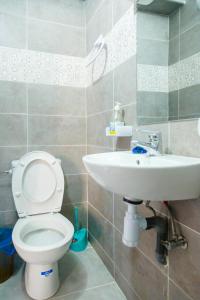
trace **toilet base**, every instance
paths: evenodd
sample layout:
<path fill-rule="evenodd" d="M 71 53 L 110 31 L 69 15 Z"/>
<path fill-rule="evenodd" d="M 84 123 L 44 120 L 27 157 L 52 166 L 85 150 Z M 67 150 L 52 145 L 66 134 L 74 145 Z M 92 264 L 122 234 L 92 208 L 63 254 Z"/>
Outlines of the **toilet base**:
<path fill-rule="evenodd" d="M 34 299 L 39 300 L 46 299 L 54 295 L 58 289 L 59 287 L 58 265 L 57 262 L 56 263 L 47 265 L 41 265 L 31 264 L 27 263 L 25 269 L 25 284 L 26 290 L 29 296 Z"/>

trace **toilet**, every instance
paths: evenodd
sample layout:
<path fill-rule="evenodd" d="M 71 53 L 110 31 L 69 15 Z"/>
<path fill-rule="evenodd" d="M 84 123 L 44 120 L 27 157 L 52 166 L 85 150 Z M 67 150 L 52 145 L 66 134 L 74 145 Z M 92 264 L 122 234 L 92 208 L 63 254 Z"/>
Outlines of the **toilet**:
<path fill-rule="evenodd" d="M 63 199 L 64 189 L 64 175 L 61 166 L 61 161 L 57 159 L 48 153 L 40 151 L 35 151 L 26 154 L 18 160 L 12 162 L 12 192 L 16 208 L 19 218 L 13 230 L 12 239 L 17 252 L 22 259 L 26 262 L 25 271 L 25 285 L 27 293 L 31 298 L 40 300 L 48 298 L 54 295 L 59 287 L 58 262 L 63 256 L 69 248 L 74 232 L 74 228 L 71 222 L 60 213 Z"/>

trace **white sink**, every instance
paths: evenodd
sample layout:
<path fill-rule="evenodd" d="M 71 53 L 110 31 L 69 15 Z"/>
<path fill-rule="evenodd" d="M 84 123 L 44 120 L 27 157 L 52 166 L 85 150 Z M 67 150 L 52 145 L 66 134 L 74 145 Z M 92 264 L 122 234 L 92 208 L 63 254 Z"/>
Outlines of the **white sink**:
<path fill-rule="evenodd" d="M 149 157 L 142 155 L 136 155 L 129 152 L 111 152 L 109 153 L 105 153 L 89 155 L 83 157 L 83 161 L 87 170 L 94 180 L 107 190 L 131 199 L 148 200 L 155 201 L 197 199 L 200 195 L 200 159 L 188 157 L 169 155 L 164 155 Z"/>

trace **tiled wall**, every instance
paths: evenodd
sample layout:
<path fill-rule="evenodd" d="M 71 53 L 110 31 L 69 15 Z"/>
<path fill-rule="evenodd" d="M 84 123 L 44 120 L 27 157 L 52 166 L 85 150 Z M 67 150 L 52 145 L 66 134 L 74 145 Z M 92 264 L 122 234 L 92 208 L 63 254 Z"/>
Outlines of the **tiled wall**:
<path fill-rule="evenodd" d="M 46 150 L 61 159 L 66 181 L 63 212 L 71 219 L 73 205 L 79 205 L 83 224 L 87 223 L 86 203 L 87 197 L 87 176 L 82 163 L 82 157 L 86 152 L 86 98 L 83 80 L 78 77 L 81 73 L 80 63 L 86 53 L 85 44 L 85 17 L 84 2 L 77 0 L 37 0 L 22 0 L 18 1 L 9 0 L 0 2 L 0 59 L 1 63 L 0 72 L 0 172 L 9 169 L 11 161 L 18 158 L 28 151 L 37 150 Z M 0 225 L 14 223 L 17 217 L 12 197 L 11 184 L 11 177 L 7 175 L 0 175 Z"/>
<path fill-rule="evenodd" d="M 168 120 L 168 80 L 167 76 L 169 44 L 169 17 L 165 16 L 137 11 L 137 47 L 138 81 L 137 106 L 137 116 L 138 124 L 146 124 L 159 123 Z"/>
<path fill-rule="evenodd" d="M 182 119 L 198 117 L 200 116 L 200 105 L 198 99 L 198 95 L 200 91 L 199 55 L 200 51 L 200 44 L 199 40 L 200 28 L 199 22 L 200 20 L 200 16 L 196 1 L 190 0 L 170 17 L 169 30 L 170 28 L 170 43 L 169 62 L 176 74 L 176 79 L 177 85 L 171 90 L 169 100 L 169 115 L 171 120 L 176 119 Z M 188 102 L 188 97 L 191 100 Z"/>
<path fill-rule="evenodd" d="M 90 238 L 95 248 L 126 295 L 127 299 L 158 300 L 199 300 L 200 288 L 199 284 L 200 278 L 200 265 L 198 257 L 200 245 L 199 200 L 173 202 L 172 205 L 178 224 L 189 243 L 188 250 L 178 249 L 170 252 L 167 268 L 159 265 L 155 259 L 155 248 L 156 234 L 154 230 L 142 232 L 139 246 L 134 249 L 128 248 L 122 244 L 123 219 L 126 207 L 121 198 L 104 190 L 89 177 L 88 190 L 89 209 L 88 220 Z M 129 141 L 122 139 L 117 141 L 106 138 L 104 134 L 104 129 L 112 117 L 113 105 L 115 100 L 124 102 L 125 116 L 127 123 L 137 126 L 136 119 L 136 94 L 135 85 L 136 75 L 135 56 L 133 55 L 130 59 L 115 67 L 113 71 L 109 72 L 97 83 L 91 86 L 87 90 L 88 128 L 88 153 L 95 153 L 115 150 L 119 148 L 127 149 Z M 199 151 L 200 147 L 200 139 L 197 133 L 197 120 L 189 120 L 187 121 L 174 121 L 151 125 L 145 125 L 144 128 L 160 130 L 162 134 L 163 151 L 181 155 L 200 157 Z M 104 20 L 102 16 L 106 15 L 113 16 L 114 7 L 121 5 L 125 10 L 120 9 L 121 15 L 130 7 L 133 1 L 125 0 L 113 1 L 113 7 L 108 8 L 108 1 L 95 1 L 96 5 L 88 0 L 87 21 L 89 27 L 97 28 L 96 37 L 100 31 L 100 27 Z M 200 23 L 200 14 L 193 19 L 195 1 L 189 0 L 187 5 L 183 9 L 188 11 L 190 22 Z M 162 203 L 153 203 L 155 209 L 163 215 L 168 215 Z M 140 206 L 140 213 L 146 216 L 150 216 L 149 212 L 144 206 Z M 112 31 L 115 22 L 111 23 L 106 30 Z M 87 29 L 87 41 L 91 35 Z M 141 76 L 139 69 L 137 75 Z M 93 22 L 98 25 L 92 26 Z M 93 34 L 91 38 L 95 39 Z"/>
<path fill-rule="evenodd" d="M 125 113 L 125 118 L 126 124 L 136 124 L 136 61 L 135 50 L 133 46 L 131 54 L 121 61 L 119 58 L 100 80 L 90 85 L 87 89 L 87 111 L 88 115 L 87 122 L 87 153 L 94 153 L 112 151 L 118 149 L 127 149 L 130 139 L 124 139 L 116 140 L 105 136 L 105 128 L 113 118 L 113 109 L 115 100 L 122 103 Z M 90 239 L 94 247 L 118 282 L 123 289 L 125 294 L 131 299 L 135 299 L 136 295 L 129 277 L 121 267 L 121 259 L 117 250 L 122 246 L 120 238 L 121 230 L 122 212 L 124 208 L 122 202 L 118 200 L 118 197 L 104 190 L 89 177 L 88 180 L 88 223 Z M 107 0 L 95 1 L 87 0 L 87 8 L 86 12 L 87 18 L 87 50 L 90 51 L 92 43 L 96 40 L 102 31 L 106 37 L 112 36 L 128 12 L 132 11 L 132 19 L 135 19 L 133 4 L 133 0 Z M 110 48 L 114 48 L 116 52 L 127 52 L 128 36 L 120 46 L 116 46 L 115 42 L 112 38 Z M 121 37 L 126 36 L 126 29 L 121 33 Z M 131 31 L 134 32 L 135 27 L 131 24 Z"/>

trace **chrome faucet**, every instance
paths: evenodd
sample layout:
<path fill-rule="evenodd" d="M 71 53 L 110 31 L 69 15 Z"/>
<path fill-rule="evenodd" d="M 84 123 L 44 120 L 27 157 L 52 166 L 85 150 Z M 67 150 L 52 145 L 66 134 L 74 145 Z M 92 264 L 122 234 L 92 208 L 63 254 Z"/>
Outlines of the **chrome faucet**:
<path fill-rule="evenodd" d="M 150 156 L 158 155 L 159 153 L 159 149 L 161 137 L 161 133 L 157 131 L 152 131 L 144 129 L 136 129 L 136 132 L 138 132 L 142 133 L 146 135 L 146 137 L 145 141 L 143 140 L 137 140 L 133 139 L 131 142 L 131 149 L 136 146 L 141 146 L 145 148 Z"/>

